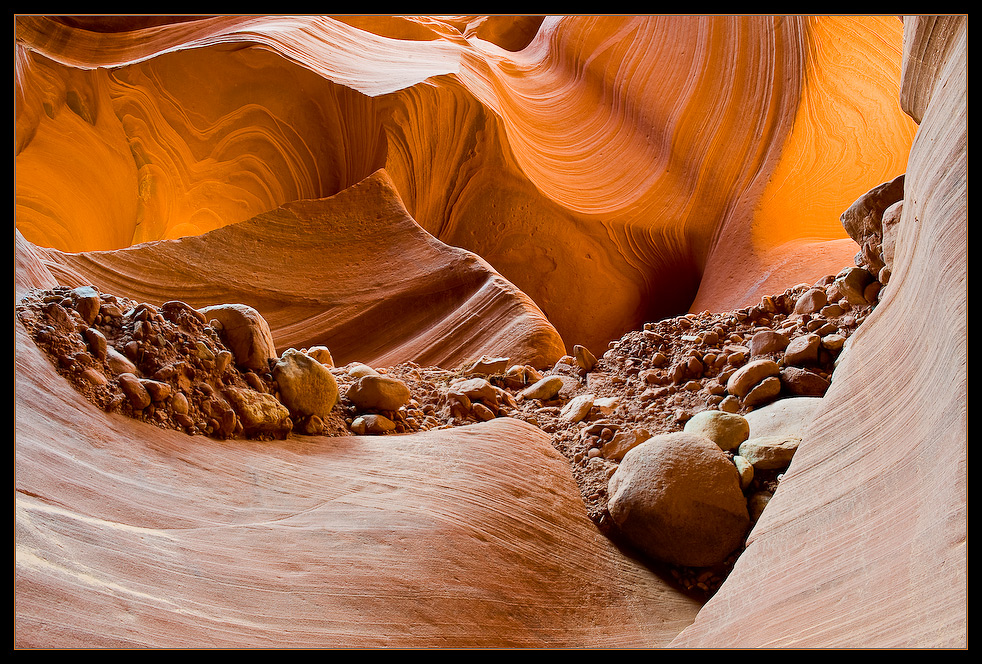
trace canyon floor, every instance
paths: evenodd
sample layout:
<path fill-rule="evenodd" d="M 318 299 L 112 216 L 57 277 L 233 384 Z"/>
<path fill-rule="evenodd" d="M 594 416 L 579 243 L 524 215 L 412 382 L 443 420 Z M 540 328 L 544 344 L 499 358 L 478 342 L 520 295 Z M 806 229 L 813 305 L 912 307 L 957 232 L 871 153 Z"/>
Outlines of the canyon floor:
<path fill-rule="evenodd" d="M 821 395 L 832 381 L 837 353 L 875 305 L 851 305 L 845 297 L 810 313 L 796 313 L 796 302 L 806 294 L 835 287 L 836 275 L 829 275 L 814 284 L 802 284 L 761 300 L 760 304 L 729 312 L 687 314 L 645 325 L 613 341 L 599 358 L 580 346 L 549 369 L 512 365 L 507 357 L 482 357 L 455 369 L 407 363 L 371 369 L 357 362 L 338 367 L 326 362 L 338 385 L 339 399 L 329 417 L 293 422 L 278 430 L 246 430 L 216 395 L 221 389 L 276 394 L 278 388 L 272 371 L 255 371 L 236 366 L 219 333 L 206 317 L 178 301 L 159 307 L 85 289 L 58 288 L 28 293 L 16 307 L 19 319 L 62 376 L 101 409 L 140 419 L 151 425 L 224 439 L 305 436 L 385 435 L 397 446 L 399 434 L 464 426 L 497 417 L 514 417 L 542 429 L 569 464 L 589 517 L 602 533 L 615 541 L 620 538 L 607 510 L 607 484 L 627 449 L 654 435 L 681 430 L 693 415 L 708 408 L 743 414 L 784 397 Z M 806 335 L 838 340 L 833 349 L 824 349 L 806 369 L 797 369 L 807 380 L 785 381 L 780 393 L 756 403 L 727 394 L 726 379 L 742 364 L 765 357 L 783 365 L 782 353 L 789 340 Z M 401 380 L 410 389 L 409 403 L 391 412 L 364 413 L 345 394 L 365 370 Z M 705 601 L 715 593 L 741 553 L 739 548 L 720 564 L 702 569 L 651 562 L 686 592 Z M 783 469 L 758 472 L 745 488 L 753 524 L 770 496 L 777 492 Z M 148 377 L 157 391 L 145 404 L 135 403 L 119 380 L 107 379 L 129 367 Z M 774 348 L 751 343 L 764 337 L 784 339 Z M 551 384 L 545 393 L 531 392 L 532 385 Z"/>

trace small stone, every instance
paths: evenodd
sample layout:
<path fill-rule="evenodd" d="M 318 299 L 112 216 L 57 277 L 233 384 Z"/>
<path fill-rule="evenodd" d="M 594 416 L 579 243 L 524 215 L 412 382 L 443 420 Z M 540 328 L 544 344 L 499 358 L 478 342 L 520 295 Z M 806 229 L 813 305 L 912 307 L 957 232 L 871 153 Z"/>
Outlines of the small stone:
<path fill-rule="evenodd" d="M 563 388 L 564 384 L 561 378 L 553 375 L 545 377 L 535 383 L 521 392 L 520 397 L 527 400 L 529 399 L 548 400 L 554 398 L 559 392 Z"/>
<path fill-rule="evenodd" d="M 408 386 L 402 381 L 393 377 L 378 375 L 367 375 L 360 378 L 350 386 L 346 393 L 346 398 L 350 401 L 360 410 L 395 411 L 409 402 L 411 395 Z"/>
<path fill-rule="evenodd" d="M 781 383 L 779 378 L 775 376 L 769 376 L 753 387 L 743 398 L 744 405 L 750 407 L 755 407 L 772 400 L 780 394 L 781 390 Z"/>
<path fill-rule="evenodd" d="M 108 343 L 106 337 L 96 328 L 89 327 L 84 332 L 85 338 L 94 356 L 100 361 L 107 359 L 108 347 Z"/>
<path fill-rule="evenodd" d="M 364 434 L 385 434 L 395 430 L 396 426 L 392 420 L 380 414 L 367 414 L 359 417 L 354 421 L 350 427 L 352 431 L 357 431 Z"/>
<path fill-rule="evenodd" d="M 582 345 L 574 345 L 573 351 L 576 364 L 586 371 L 592 371 L 597 363 L 597 359 L 591 351 Z"/>
<path fill-rule="evenodd" d="M 750 353 L 752 357 L 781 352 L 789 345 L 790 341 L 786 335 L 771 330 L 767 330 L 756 333 L 750 340 Z"/>
<path fill-rule="evenodd" d="M 186 429 L 192 429 L 194 426 L 194 422 L 192 418 L 185 413 L 174 413 L 174 420 L 182 427 Z"/>
<path fill-rule="evenodd" d="M 253 390 L 234 387 L 228 387 L 223 390 L 224 396 L 236 414 L 245 434 L 251 436 L 265 433 L 270 434 L 284 435 L 293 429 L 289 410 L 272 395 L 267 393 L 260 393 Z"/>
<path fill-rule="evenodd" d="M 186 414 L 189 412 L 189 402 L 186 396 L 183 392 L 175 392 L 172 397 L 171 402 L 171 408 L 175 413 Z"/>
<path fill-rule="evenodd" d="M 752 482 L 754 477 L 754 467 L 747 459 L 739 455 L 735 455 L 732 460 L 739 473 L 740 479 L 740 485 L 742 490 L 746 490 Z"/>
<path fill-rule="evenodd" d="M 825 288 L 814 287 L 806 291 L 796 300 L 793 311 L 797 314 L 813 314 L 825 307 L 828 301 Z"/>
<path fill-rule="evenodd" d="M 303 423 L 302 428 L 303 432 L 308 435 L 319 435 L 323 433 L 324 429 L 324 423 L 322 419 L 316 415 L 312 415 Z"/>
<path fill-rule="evenodd" d="M 72 294 L 75 299 L 75 309 L 83 319 L 87 325 L 91 326 L 95 321 L 100 311 L 102 305 L 102 301 L 98 292 L 93 286 L 83 286 L 73 289 Z"/>
<path fill-rule="evenodd" d="M 784 357 L 784 361 L 785 365 L 803 366 L 817 363 L 821 344 L 821 337 L 816 334 L 808 334 L 796 338 L 791 341 L 785 350 Z"/>
<path fill-rule="evenodd" d="M 470 398 L 465 394 L 455 389 L 452 388 L 446 392 L 447 397 L 451 402 L 451 408 L 462 415 L 468 413 L 471 409 L 473 404 Z"/>
<path fill-rule="evenodd" d="M 451 391 L 464 395 L 471 401 L 479 401 L 496 406 L 498 402 L 498 394 L 491 383 L 484 379 L 477 377 L 458 381 L 451 384 Z"/>
<path fill-rule="evenodd" d="M 873 275 L 865 269 L 858 267 L 844 269 L 836 279 L 835 285 L 850 305 L 859 306 L 869 304 L 864 295 L 866 287 L 873 281 Z"/>
<path fill-rule="evenodd" d="M 195 354 L 199 359 L 211 362 L 215 361 L 215 354 L 204 341 L 199 340 L 195 342 Z"/>
<path fill-rule="evenodd" d="M 588 415 L 594 404 L 594 395 L 590 394 L 583 394 L 575 397 L 568 402 L 562 409 L 560 413 L 560 421 L 567 425 L 576 423 L 582 420 Z"/>
<path fill-rule="evenodd" d="M 752 494 L 748 499 L 748 510 L 751 522 L 756 523 L 772 497 L 774 495 L 767 491 L 759 491 Z"/>
<path fill-rule="evenodd" d="M 837 352 L 841 350 L 845 344 L 846 338 L 842 335 L 833 333 L 821 337 L 821 347 L 830 351 Z"/>
<path fill-rule="evenodd" d="M 485 376 L 505 373 L 511 358 L 503 357 L 496 357 L 482 356 L 479 360 L 475 361 L 470 367 L 465 370 L 465 374 L 470 375 L 481 375 Z"/>
<path fill-rule="evenodd" d="M 757 470 L 771 470 L 784 468 L 789 465 L 801 441 L 800 437 L 789 435 L 773 435 L 757 437 L 749 439 L 740 445 L 738 454 L 748 460 Z"/>
<path fill-rule="evenodd" d="M 750 362 L 733 373 L 727 381 L 727 392 L 739 397 L 745 397 L 753 387 L 768 377 L 775 376 L 779 373 L 779 366 L 772 360 L 763 359 Z"/>
<path fill-rule="evenodd" d="M 134 409 L 141 410 L 149 406 L 151 402 L 151 398 L 149 393 L 138 377 L 132 373 L 126 372 L 120 374 L 117 378 L 120 387 Z"/>
<path fill-rule="evenodd" d="M 874 280 L 866 286 L 863 293 L 863 297 L 867 303 L 875 303 L 877 302 L 882 285 L 879 281 Z"/>
<path fill-rule="evenodd" d="M 593 407 L 600 415 L 605 417 L 611 415 L 619 405 L 619 399 L 615 397 L 602 397 L 594 399 Z"/>
<path fill-rule="evenodd" d="M 150 395 L 152 401 L 157 403 L 165 401 L 170 396 L 172 389 L 168 383 L 149 379 L 139 379 Z"/>
<path fill-rule="evenodd" d="M 108 384 L 108 379 L 100 370 L 94 367 L 85 368 L 81 373 L 81 377 L 93 385 L 98 386 L 103 386 Z"/>
<path fill-rule="evenodd" d="M 347 366 L 347 374 L 355 378 L 360 378 L 367 375 L 381 375 L 373 368 L 358 361 Z"/>
<path fill-rule="evenodd" d="M 656 367 L 660 367 L 664 366 L 669 362 L 668 357 L 664 353 L 659 351 L 652 354 L 650 358 L 650 362 L 652 366 Z"/>
<path fill-rule="evenodd" d="M 602 455 L 609 460 L 620 461 L 631 450 L 647 440 L 652 436 L 645 430 L 640 429 L 638 430 L 621 430 L 612 435 L 609 441 L 604 444 L 601 449 Z"/>
<path fill-rule="evenodd" d="M 806 369 L 798 367 L 786 367 L 781 370 L 779 377 L 782 387 L 786 392 L 799 396 L 809 396 L 814 397 L 823 396 L 830 386 L 830 381 L 822 376 Z"/>
<path fill-rule="evenodd" d="M 220 374 L 226 370 L 231 365 L 233 360 L 233 356 L 231 352 L 227 350 L 220 350 L 215 356 L 215 370 Z"/>
<path fill-rule="evenodd" d="M 496 417 L 495 413 L 482 403 L 477 402 L 472 405 L 472 412 L 476 418 L 483 421 L 487 421 L 493 419 Z"/>
<path fill-rule="evenodd" d="M 160 308 L 161 315 L 169 321 L 177 324 L 181 323 L 183 318 L 187 317 L 194 320 L 203 325 L 207 323 L 208 319 L 206 315 L 185 302 L 178 300 L 172 300 L 162 304 Z"/>
<path fill-rule="evenodd" d="M 327 367 L 334 367 L 333 358 L 329 349 L 326 346 L 320 345 L 307 349 L 306 354 Z"/>

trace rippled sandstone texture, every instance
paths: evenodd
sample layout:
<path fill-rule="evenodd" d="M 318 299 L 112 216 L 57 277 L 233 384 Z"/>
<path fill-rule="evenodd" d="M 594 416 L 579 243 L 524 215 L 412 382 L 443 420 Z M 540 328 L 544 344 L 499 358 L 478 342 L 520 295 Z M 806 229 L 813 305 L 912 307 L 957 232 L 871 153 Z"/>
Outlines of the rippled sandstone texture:
<path fill-rule="evenodd" d="M 901 22 L 894 17 L 802 17 L 330 18 L 78 19 L 19 18 L 17 26 L 17 170 L 18 288 L 76 277 L 151 302 L 190 292 L 209 305 L 237 292 L 254 298 L 284 347 L 312 334 L 339 335 L 323 303 L 339 296 L 351 307 L 337 317 L 359 359 L 379 350 L 373 332 L 414 312 L 404 329 L 380 334 L 389 363 L 441 348 L 449 367 L 495 338 L 553 353 L 582 342 L 599 354 L 620 332 L 678 311 L 734 308 L 850 263 L 856 249 L 838 217 L 863 191 L 907 171 L 907 197 L 891 284 L 845 380 L 835 382 L 827 406 L 730 581 L 702 612 L 609 546 L 577 513 L 578 497 L 547 439 L 517 422 L 404 439 L 399 448 L 358 438 L 258 448 L 162 436 L 87 408 L 17 335 L 18 636 L 20 645 L 665 645 L 810 645 L 961 645 L 965 638 L 965 90 L 966 21 L 907 18 L 901 79 Z M 371 261 L 374 242 L 333 252 L 322 209 L 366 190 L 383 191 L 361 221 L 368 228 L 396 218 L 400 233 L 385 256 Z M 405 306 L 359 325 L 360 312 L 391 286 L 434 271 L 446 278 L 475 275 L 447 301 L 408 287 Z M 354 254 L 367 268 L 344 272 Z"/>
<path fill-rule="evenodd" d="M 448 19 L 216 17 L 120 33 L 118 24 L 91 32 L 45 17 L 18 20 L 18 50 L 17 226 L 32 243 L 71 252 L 122 248 L 136 243 L 195 234 L 244 220 L 291 201 L 332 196 L 384 167 L 413 218 L 437 239 L 477 253 L 536 302 L 569 345 L 580 342 L 600 354 L 610 340 L 642 323 L 689 309 L 736 308 L 847 263 L 855 251 L 837 218 L 862 192 L 903 172 L 915 126 L 897 105 L 901 25 L 895 17 L 582 17 L 516 19 L 513 31 L 530 41 L 488 42 L 505 29 L 478 17 Z"/>

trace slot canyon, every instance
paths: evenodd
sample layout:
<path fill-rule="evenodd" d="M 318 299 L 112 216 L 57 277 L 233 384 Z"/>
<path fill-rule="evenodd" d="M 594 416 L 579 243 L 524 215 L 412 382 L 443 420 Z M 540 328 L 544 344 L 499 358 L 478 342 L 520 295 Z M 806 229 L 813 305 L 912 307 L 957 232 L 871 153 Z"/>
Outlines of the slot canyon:
<path fill-rule="evenodd" d="M 118 648 L 183 649 L 498 649 L 967 648 L 967 15 L 58 16 L 14 15 L 15 649 Z"/>

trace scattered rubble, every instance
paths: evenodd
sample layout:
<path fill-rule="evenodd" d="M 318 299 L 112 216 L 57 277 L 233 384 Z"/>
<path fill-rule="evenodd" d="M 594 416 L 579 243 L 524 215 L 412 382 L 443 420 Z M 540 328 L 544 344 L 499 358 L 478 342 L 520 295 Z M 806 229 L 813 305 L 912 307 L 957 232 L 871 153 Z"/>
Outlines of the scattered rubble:
<path fill-rule="evenodd" d="M 813 284 L 801 284 L 738 311 L 692 313 L 647 324 L 613 342 L 599 358 L 581 345 L 549 369 L 511 364 L 507 357 L 481 357 L 453 370 L 407 363 L 385 368 L 353 363 L 336 368 L 328 348 L 290 349 L 277 356 L 268 327 L 258 312 L 243 305 L 227 304 L 197 309 L 176 300 L 156 306 L 100 292 L 92 286 L 31 291 L 15 306 L 18 318 L 61 375 L 97 407 L 165 428 L 220 438 L 282 439 L 290 435 L 386 435 L 460 426 L 499 417 L 519 418 L 549 433 L 555 446 L 568 460 L 590 518 L 610 537 L 624 534 L 610 514 L 611 491 L 627 483 L 616 472 L 635 449 L 664 442 L 667 433 L 713 442 L 714 457 L 726 459 L 732 473 L 728 481 L 746 500 L 745 522 L 735 518 L 744 537 L 777 487 L 801 436 L 772 429 L 759 436 L 753 430 L 752 415 L 773 402 L 820 398 L 832 382 L 835 366 L 849 339 L 873 309 L 884 285 L 867 268 L 850 266 Z M 730 555 L 689 561 L 665 558 L 682 587 L 711 595 L 725 576 L 743 546 L 736 542 Z"/>

